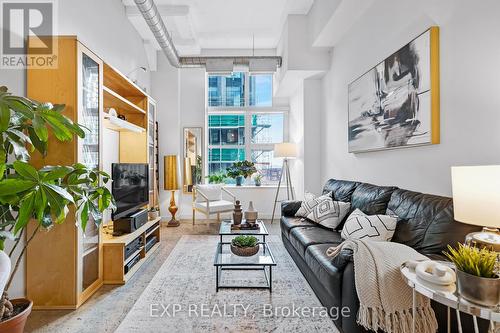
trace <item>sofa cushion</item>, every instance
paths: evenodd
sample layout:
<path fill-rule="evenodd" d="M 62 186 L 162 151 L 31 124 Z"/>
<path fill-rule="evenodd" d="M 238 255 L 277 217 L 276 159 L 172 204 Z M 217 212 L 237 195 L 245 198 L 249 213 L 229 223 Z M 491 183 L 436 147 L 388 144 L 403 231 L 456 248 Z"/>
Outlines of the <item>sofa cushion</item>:
<path fill-rule="evenodd" d="M 287 200 L 281 202 L 281 214 L 282 216 L 286 216 L 293 217 L 299 209 L 300 208 L 302 203 L 301 201 L 293 200 Z"/>
<path fill-rule="evenodd" d="M 364 213 L 368 215 L 385 214 L 387 209 L 388 204 L 392 194 L 398 187 L 386 186 L 378 186 L 366 183 L 362 183 L 357 186 L 352 195 L 351 200 L 351 212 L 358 208 Z"/>
<path fill-rule="evenodd" d="M 480 227 L 465 224 L 454 221 L 453 214 L 453 206 L 451 198 L 398 189 L 393 193 L 387 209 L 398 216 L 400 220 L 397 224 L 396 228 L 392 241 L 401 243 L 411 247 L 425 255 L 434 254 L 441 254 L 446 248 L 448 244 L 455 245 L 459 242 L 463 242 L 465 235 L 471 232 L 480 231 Z"/>
<path fill-rule="evenodd" d="M 328 230 L 319 226 L 310 226 L 308 227 L 298 227 L 294 228 L 290 231 L 289 238 L 292 245 L 297 251 L 300 254 L 304 257 L 306 248 L 311 245 L 328 243 L 331 244 L 340 244 L 342 240 L 339 232 L 333 231 Z"/>
<path fill-rule="evenodd" d="M 287 217 L 283 216 L 280 220 L 281 227 L 282 231 L 286 238 L 289 238 L 289 234 L 292 228 L 299 227 L 310 226 L 315 227 L 313 226 L 318 226 L 316 224 L 303 218 L 297 217 Z"/>
<path fill-rule="evenodd" d="M 351 197 L 356 187 L 361 183 L 357 182 L 341 180 L 331 179 L 326 182 L 326 183 L 323 189 L 323 194 L 330 192 L 332 192 L 332 198 L 338 201 L 349 202 L 351 201 Z"/>
<path fill-rule="evenodd" d="M 335 246 L 335 244 L 316 244 L 308 247 L 305 253 L 305 261 L 306 263 L 324 287 L 334 297 L 338 298 L 339 304 L 341 295 L 340 290 L 343 270 L 336 267 L 332 262 L 332 258 L 326 255 L 326 250 L 331 246 Z"/>

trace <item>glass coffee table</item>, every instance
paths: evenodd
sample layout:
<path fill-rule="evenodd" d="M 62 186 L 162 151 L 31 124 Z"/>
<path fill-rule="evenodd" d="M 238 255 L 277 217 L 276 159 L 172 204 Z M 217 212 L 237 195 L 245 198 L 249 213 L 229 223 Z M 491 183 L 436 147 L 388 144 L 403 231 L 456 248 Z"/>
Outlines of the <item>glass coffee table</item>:
<path fill-rule="evenodd" d="M 222 288 L 235 288 L 258 289 L 267 289 L 272 293 L 272 267 L 277 265 L 276 264 L 274 257 L 267 243 L 260 242 L 259 252 L 256 254 L 248 257 L 238 256 L 232 253 L 230 249 L 230 242 L 218 242 L 217 249 L 214 261 L 214 265 L 216 269 L 216 293 Z M 222 278 L 222 273 L 229 270 L 246 271 L 262 271 L 265 279 L 266 285 L 229 285 L 221 284 Z"/>
<path fill-rule="evenodd" d="M 260 235 L 262 238 L 262 242 L 266 244 L 266 238 L 269 234 L 267 228 L 262 220 L 257 220 L 256 223 L 260 226 L 259 230 L 250 230 L 246 229 L 238 230 L 240 229 L 231 230 L 232 220 L 222 220 L 219 231 L 220 238 L 220 242 L 223 242 L 223 236 L 229 236 L 248 235 L 252 235 L 258 238 Z"/>

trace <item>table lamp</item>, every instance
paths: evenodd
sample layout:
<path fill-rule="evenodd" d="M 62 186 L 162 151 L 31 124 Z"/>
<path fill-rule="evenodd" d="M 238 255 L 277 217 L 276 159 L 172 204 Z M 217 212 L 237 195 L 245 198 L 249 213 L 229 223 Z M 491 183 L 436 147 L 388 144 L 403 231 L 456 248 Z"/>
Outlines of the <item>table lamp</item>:
<path fill-rule="evenodd" d="M 289 168 L 288 160 L 292 158 L 296 158 L 298 156 L 298 152 L 297 145 L 293 143 L 286 142 L 284 143 L 275 144 L 274 149 L 274 157 L 283 157 L 283 163 L 278 185 L 277 189 L 274 203 L 272 216 L 271 223 L 273 223 L 276 206 L 280 189 L 281 183 L 283 176 L 285 176 L 286 185 L 287 191 L 287 200 L 294 200 L 295 198 Z"/>
<path fill-rule="evenodd" d="M 177 176 L 177 155 L 168 155 L 164 157 L 164 189 L 171 192 L 171 196 L 170 205 L 168 209 L 172 216 L 171 220 L 167 223 L 167 227 L 176 227 L 180 225 L 179 221 L 175 219 L 175 215 L 178 209 L 175 202 L 175 191 L 179 189 L 178 185 Z"/>
<path fill-rule="evenodd" d="M 452 167 L 452 187 L 454 207 L 454 217 L 457 221 L 473 225 L 483 226 L 483 231 L 471 233 L 466 236 L 466 243 L 490 248 L 500 253 L 500 235 L 499 231 L 500 223 L 500 165 L 492 165 L 490 166 L 468 166 Z"/>

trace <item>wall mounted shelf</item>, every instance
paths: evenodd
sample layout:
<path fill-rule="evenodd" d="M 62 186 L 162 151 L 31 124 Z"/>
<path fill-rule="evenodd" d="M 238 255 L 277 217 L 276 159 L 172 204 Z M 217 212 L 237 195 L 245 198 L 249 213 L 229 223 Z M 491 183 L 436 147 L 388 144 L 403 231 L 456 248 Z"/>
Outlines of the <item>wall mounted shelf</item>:
<path fill-rule="evenodd" d="M 110 114 L 105 114 L 104 119 L 104 126 L 109 129 L 112 130 L 122 132 L 122 131 L 126 132 L 130 132 L 141 133 L 145 131 L 145 129 L 141 127 L 127 121 L 114 116 L 108 115 Z"/>
<path fill-rule="evenodd" d="M 114 108 L 122 112 L 127 113 L 146 114 L 146 111 L 134 104 L 129 100 L 123 97 L 119 94 L 111 89 L 103 85 L 104 99 L 104 104 L 106 108 Z"/>

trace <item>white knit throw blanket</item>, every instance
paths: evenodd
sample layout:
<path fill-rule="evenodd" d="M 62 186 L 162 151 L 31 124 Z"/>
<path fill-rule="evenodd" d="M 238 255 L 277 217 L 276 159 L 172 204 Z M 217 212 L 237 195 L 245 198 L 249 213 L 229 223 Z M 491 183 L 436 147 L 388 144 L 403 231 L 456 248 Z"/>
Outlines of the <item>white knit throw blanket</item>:
<path fill-rule="evenodd" d="M 400 265 L 409 260 L 426 260 L 427 258 L 408 246 L 397 243 L 381 241 L 359 240 L 347 240 L 336 247 L 330 247 L 327 251 L 328 256 L 335 256 L 343 249 L 347 248 L 353 250 L 355 284 L 360 303 L 360 307 L 357 316 L 357 323 L 367 329 L 375 331 L 379 329 L 389 333 L 412 333 L 412 311 L 413 305 L 412 290 L 404 281 L 400 272 Z M 416 332 L 423 333 L 435 333 L 438 327 L 434 312 L 431 307 L 429 299 L 417 293 Z"/>

